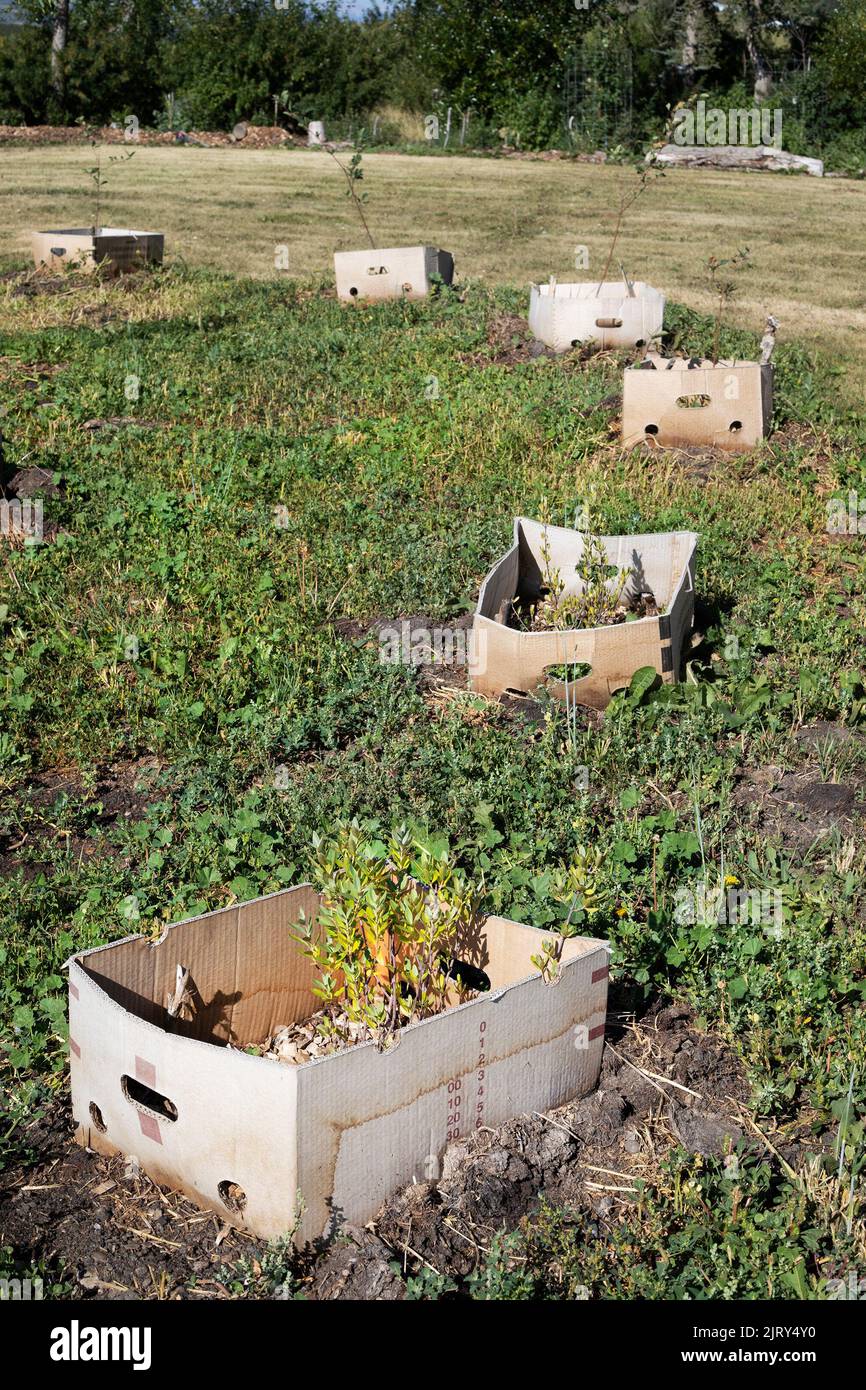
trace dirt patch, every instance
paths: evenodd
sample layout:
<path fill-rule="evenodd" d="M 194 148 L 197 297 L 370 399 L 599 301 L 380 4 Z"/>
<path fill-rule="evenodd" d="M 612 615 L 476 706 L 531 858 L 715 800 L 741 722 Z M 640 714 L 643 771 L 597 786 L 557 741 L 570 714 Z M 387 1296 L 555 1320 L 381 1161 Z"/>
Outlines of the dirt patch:
<path fill-rule="evenodd" d="M 0 373 L 7 384 L 19 384 L 30 389 L 36 389 L 65 368 L 66 364 L 47 362 L 25 363 L 16 358 L 0 356 Z M 20 273 L 13 271 L 0 277 L 0 281 L 20 278 Z"/>
<path fill-rule="evenodd" d="M 797 740 L 810 754 L 803 766 L 795 770 L 784 770 L 776 766 L 743 770 L 734 789 L 732 800 L 734 807 L 750 812 L 761 833 L 780 838 L 785 845 L 803 852 L 835 832 L 846 838 L 861 838 L 866 824 L 866 768 L 861 759 L 866 739 L 843 726 L 823 723 L 798 730 Z"/>
<path fill-rule="evenodd" d="M 378 618 L 364 621 L 347 618 L 335 620 L 333 627 L 344 639 L 356 645 L 378 649 L 386 662 L 395 661 L 417 670 L 420 689 L 430 707 L 438 711 L 458 707 L 462 716 L 468 723 L 485 723 L 498 710 L 514 721 L 534 728 L 544 720 L 545 706 L 534 698 L 505 693 L 496 701 L 473 693 L 469 684 L 468 654 L 474 614 L 468 613 L 454 619 L 436 619 L 422 614 L 388 619 Z M 595 726 L 595 711 L 580 711 L 588 727 Z"/>
<path fill-rule="evenodd" d="M 51 470 L 40 467 L 33 467 L 16 471 L 6 484 L 5 489 L 7 497 L 26 499 L 51 497 L 59 495 L 60 489 Z"/>
<path fill-rule="evenodd" d="M 803 450 L 810 455 L 809 461 L 812 466 L 829 473 L 831 479 L 835 476 L 834 457 L 849 441 L 851 447 L 857 447 L 855 442 L 838 439 L 832 442 L 826 430 L 819 433 L 812 425 L 795 421 L 789 421 L 770 435 L 767 441 L 772 454 L 785 456 L 793 449 Z"/>
<path fill-rule="evenodd" d="M 0 282 L 9 284 L 9 294 L 13 297 L 31 298 L 80 292 L 93 292 L 95 288 L 108 287 L 123 294 L 132 294 L 153 282 L 154 277 L 162 272 L 162 266 L 152 266 L 114 276 L 104 267 L 98 267 L 91 271 L 69 270 L 60 275 L 52 273 L 44 267 L 9 271 L 0 276 Z M 80 311 L 85 319 L 96 320 L 99 327 L 121 316 L 103 304 L 86 306 Z M 61 368 L 46 364 L 49 370 L 41 370 L 40 376 Z M 40 370 L 35 367 L 24 369 L 31 372 Z"/>
<path fill-rule="evenodd" d="M 401 664 L 417 670 L 422 688 L 432 689 L 445 685 L 466 689 L 468 682 L 468 663 L 469 643 L 474 614 L 468 613 L 452 619 L 434 618 L 424 614 L 407 615 L 393 618 L 377 617 L 369 620 L 339 619 L 333 623 L 334 630 L 346 640 L 357 646 L 378 650 L 383 664 Z"/>
<path fill-rule="evenodd" d="M 439 1180 L 416 1183 L 390 1198 L 366 1229 L 345 1228 L 327 1250 L 298 1252 L 294 1269 L 308 1298 L 397 1300 L 405 1295 L 404 1274 L 416 1273 L 425 1264 L 458 1280 L 474 1270 L 497 1231 L 512 1229 L 546 1197 L 602 1231 L 632 1203 L 635 1180 L 652 1177 L 660 1158 L 675 1144 L 701 1154 L 722 1154 L 750 1132 L 743 1108 L 750 1091 L 739 1064 L 721 1040 L 699 1031 L 687 1006 L 651 1009 L 642 1019 L 611 1013 L 599 1087 L 590 1095 L 546 1115 L 528 1115 L 457 1141 L 446 1150 Z M 68 1102 L 32 1123 L 24 1137 L 35 1157 L 8 1177 L 0 1195 L 0 1245 L 11 1245 L 18 1260 L 44 1259 L 71 1282 L 80 1296 L 106 1299 L 228 1297 L 230 1277 L 221 1270 L 242 1261 L 257 1270 L 265 1256 L 263 1244 L 228 1228 L 217 1214 L 197 1210 L 184 1198 L 156 1186 L 122 1158 L 106 1159 L 73 1145 Z M 799 1144 L 772 1134 L 771 1141 L 792 1166 L 803 1160 Z M 264 1284 L 253 1291 L 260 1297 L 274 1297 L 275 1291 Z M 758 1150 L 767 1146 L 751 1131 Z"/>
<path fill-rule="evenodd" d="M 85 787 L 78 769 L 46 771 L 33 778 L 26 787 L 11 790 L 0 810 L 0 873 L 21 872 L 28 881 L 38 873 L 51 872 L 52 857 L 40 858 L 42 847 L 57 844 L 58 834 L 63 835 L 67 854 L 86 859 L 111 852 L 104 838 L 96 840 L 91 833 L 95 827 L 106 831 L 119 820 L 139 818 L 162 790 L 159 785 L 165 767 L 158 758 L 149 755 L 129 762 L 117 764 L 98 770 L 93 788 Z M 58 831 L 56 806 L 59 797 L 75 805 L 73 824 L 68 830 Z"/>
<path fill-rule="evenodd" d="M 243 1257 L 254 1258 L 262 1246 L 224 1224 L 216 1213 L 201 1212 L 180 1195 L 160 1189 L 123 1158 L 102 1159 L 72 1143 L 72 1125 L 68 1102 L 54 1104 L 45 1116 L 30 1125 L 26 1136 L 36 1155 L 35 1164 L 8 1177 L 0 1191 L 0 1245 L 11 1246 L 17 1259 L 40 1261 L 71 1285 L 76 1298 L 112 1299 L 229 1297 L 231 1293 L 219 1276 L 222 1268 Z"/>
<path fill-rule="evenodd" d="M 103 419 L 97 418 L 90 419 L 82 423 L 80 427 L 83 431 L 92 432 L 119 429 L 127 427 L 148 430 L 160 427 L 163 422 L 140 417 L 120 416 L 114 416 Z"/>
<path fill-rule="evenodd" d="M 530 332 L 526 319 L 514 314 L 498 313 L 488 322 L 486 346 L 476 352 L 459 354 L 459 360 L 469 366 L 477 367 L 496 366 L 511 366 L 545 357 L 556 357 L 554 351 L 535 339 Z"/>
<path fill-rule="evenodd" d="M 512 1229 L 536 1208 L 542 1195 L 597 1231 L 617 1223 L 634 1198 L 634 1182 L 651 1178 L 661 1157 L 675 1145 L 703 1155 L 723 1155 L 740 1139 L 752 1143 L 744 1111 L 749 1089 L 738 1062 L 720 1040 L 699 1031 L 688 1008 L 675 1006 L 655 1011 L 631 1026 L 610 1029 L 597 1091 L 548 1115 L 522 1116 L 495 1130 L 484 1129 L 448 1147 L 439 1181 L 416 1183 L 390 1199 L 367 1229 L 349 1229 L 313 1271 L 310 1292 L 319 1299 L 402 1298 L 403 1282 L 392 1266 L 411 1274 L 425 1266 L 459 1281 L 477 1268 L 496 1233 Z M 801 1162 L 800 1145 L 773 1140 L 788 1163 Z M 751 1130 L 756 1150 L 766 1151 L 765 1143 Z"/>

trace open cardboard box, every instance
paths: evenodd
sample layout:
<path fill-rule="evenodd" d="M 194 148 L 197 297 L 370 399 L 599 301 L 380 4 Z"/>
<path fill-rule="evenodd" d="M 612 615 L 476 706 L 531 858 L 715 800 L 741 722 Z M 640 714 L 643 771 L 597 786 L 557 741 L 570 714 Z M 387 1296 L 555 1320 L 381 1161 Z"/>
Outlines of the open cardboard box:
<path fill-rule="evenodd" d="M 345 303 L 360 300 L 420 299 L 428 296 L 431 289 L 431 276 L 438 275 L 447 286 L 453 282 L 454 258 L 447 252 L 431 246 L 417 246 L 334 253 L 334 263 L 338 298 Z"/>
<path fill-rule="evenodd" d="M 558 352 L 564 352 L 579 344 L 595 344 L 603 349 L 649 345 L 662 331 L 665 302 L 664 294 L 641 281 L 631 284 L 633 295 L 629 295 L 623 281 L 614 282 L 552 283 L 532 286 L 528 321 L 530 329 L 536 339 Z"/>
<path fill-rule="evenodd" d="M 133 1155 L 153 1180 L 186 1193 L 193 1201 L 265 1239 L 285 1234 L 297 1223 L 296 1240 L 312 1240 L 332 1233 L 341 1221 L 360 1224 L 372 1218 L 390 1192 L 414 1180 L 436 1178 L 446 1145 L 484 1125 L 496 1126 L 516 1115 L 557 1106 L 594 1088 L 600 1071 L 607 998 L 608 950 L 604 942 L 576 937 L 564 941 L 559 980 L 547 985 L 530 958 L 552 934 L 496 917 L 485 918 L 475 938 L 458 944 L 460 958 L 486 973 L 491 989 L 469 1002 L 401 1030 L 395 1045 L 381 1052 L 373 1042 L 297 1066 L 244 1052 L 283 1024 L 305 1019 L 320 1005 L 312 993 L 314 966 L 291 934 L 302 912 L 314 916 L 320 899 L 307 885 L 171 925 L 155 945 L 139 935 L 75 955 L 68 961 L 72 1106 L 78 1142 L 101 1153 Z M 188 969 L 197 1009 L 189 1023 L 169 1016 L 166 1007 L 179 963 Z"/>
<path fill-rule="evenodd" d="M 145 263 L 162 263 L 164 251 L 164 234 L 117 228 L 100 228 L 95 233 L 92 229 L 78 228 L 31 233 L 31 240 L 35 267 L 63 268 L 69 266 L 82 271 L 92 270 L 99 264 L 105 264 L 115 275 L 138 269 Z"/>
<path fill-rule="evenodd" d="M 624 370 L 622 432 L 625 448 L 647 441 L 660 447 L 679 448 L 705 446 L 738 453 L 754 447 L 769 433 L 772 419 L 773 385 L 773 365 L 746 361 L 690 368 L 685 360 L 671 359 L 672 366 L 659 368 L 631 367 Z"/>
<path fill-rule="evenodd" d="M 660 615 L 596 628 L 558 631 L 526 631 L 506 625 L 511 602 L 517 594 L 528 603 L 543 596 L 545 564 L 541 551 L 546 539 L 552 568 L 559 570 L 567 594 L 579 592 L 584 585 L 574 570 L 583 552 L 584 532 L 516 518 L 513 545 L 491 570 L 481 588 L 474 618 L 470 676 L 472 688 L 491 697 L 507 693 L 527 696 L 544 684 L 555 698 L 565 698 L 565 683 L 549 674 L 550 669 L 572 663 L 588 664 L 592 671 L 570 684 L 570 696 L 577 703 L 604 710 L 614 692 L 628 685 L 637 669 L 653 666 L 667 684 L 678 680 L 685 638 L 692 625 L 694 606 L 694 563 L 698 534 L 689 531 L 600 538 L 612 566 L 633 571 L 623 594 L 648 587 L 655 596 Z"/>

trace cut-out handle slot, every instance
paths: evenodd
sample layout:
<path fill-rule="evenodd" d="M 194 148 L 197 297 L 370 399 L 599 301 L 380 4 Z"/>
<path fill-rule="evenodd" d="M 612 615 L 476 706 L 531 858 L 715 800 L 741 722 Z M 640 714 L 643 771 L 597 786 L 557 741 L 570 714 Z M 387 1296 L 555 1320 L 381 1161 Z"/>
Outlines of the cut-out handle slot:
<path fill-rule="evenodd" d="M 454 958 L 451 962 L 448 975 L 464 988 L 474 990 L 478 992 L 488 992 L 491 986 L 490 978 L 484 970 L 465 961 Z"/>
<path fill-rule="evenodd" d="M 372 266 L 374 267 L 369 267 L 367 273 L 372 276 L 379 276 L 388 274 L 388 267 L 384 266 L 378 266 L 380 267 Z"/>
<path fill-rule="evenodd" d="M 623 319 L 611 317 L 609 318 L 598 318 L 595 322 L 596 327 L 603 328 L 619 328 L 623 326 Z"/>
<path fill-rule="evenodd" d="M 122 1075 L 121 1085 L 124 1096 L 130 1103 L 161 1120 L 177 1121 L 178 1110 L 175 1104 L 167 1097 L 147 1086 L 129 1075 Z"/>
<path fill-rule="evenodd" d="M 685 409 L 700 408 L 708 407 L 711 403 L 710 396 L 701 393 L 678 397 L 676 403 L 677 407 Z"/>
<path fill-rule="evenodd" d="M 575 660 L 545 667 L 543 677 L 546 682 L 552 681 L 573 683 L 586 677 L 592 673 L 592 664 Z"/>

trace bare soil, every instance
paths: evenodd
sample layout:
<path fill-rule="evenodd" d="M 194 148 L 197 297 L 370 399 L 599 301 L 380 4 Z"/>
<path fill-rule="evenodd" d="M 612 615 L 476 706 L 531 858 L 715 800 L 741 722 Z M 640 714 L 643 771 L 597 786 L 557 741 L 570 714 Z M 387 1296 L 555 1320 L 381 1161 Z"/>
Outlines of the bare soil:
<path fill-rule="evenodd" d="M 601 1233 L 633 1199 L 633 1183 L 640 1178 L 651 1179 L 661 1157 L 675 1145 L 704 1154 L 720 1154 L 743 1136 L 763 1151 L 767 1146 L 744 1119 L 748 1087 L 738 1061 L 719 1038 L 700 1032 L 687 1006 L 654 1007 L 641 1017 L 611 1013 L 600 1082 L 595 1092 L 550 1114 L 522 1116 L 496 1129 L 485 1129 L 447 1148 L 439 1181 L 414 1183 L 391 1197 L 366 1229 L 345 1227 L 328 1249 L 298 1252 L 295 1270 L 302 1292 L 314 1299 L 401 1299 L 405 1293 L 404 1277 L 426 1265 L 459 1281 L 476 1267 L 497 1231 L 510 1230 L 537 1208 L 541 1195 L 573 1212 L 574 1219 Z M 217 1214 L 199 1211 L 186 1198 L 159 1188 L 119 1158 L 105 1159 L 73 1145 L 68 1105 L 64 1100 L 31 1125 L 25 1136 L 35 1157 L 6 1176 L 0 1191 L 0 1246 L 10 1245 L 19 1259 L 43 1260 L 68 1279 L 78 1295 L 103 1299 L 229 1297 L 232 1271 L 239 1263 L 261 1269 L 265 1245 L 228 1227 Z M 767 1136 L 794 1167 L 803 1159 L 797 1131 Z M 279 1296 L 274 1289 L 256 1287 L 255 1297 Z"/>
<path fill-rule="evenodd" d="M 51 858 L 39 859 L 40 848 L 56 842 L 58 836 L 57 819 L 54 808 L 60 796 L 79 801 L 76 817 L 77 828 L 66 834 L 68 854 L 86 858 L 109 849 L 103 842 L 97 843 L 87 831 L 96 827 L 107 830 L 119 820 L 140 819 L 148 806 L 162 794 L 158 787 L 164 768 L 158 757 L 147 755 L 130 761 L 118 763 L 98 769 L 93 789 L 85 788 L 79 769 L 55 770 L 28 777 L 27 787 L 10 790 L 6 808 L 0 803 L 0 872 L 9 873 L 20 871 L 29 879 L 43 872 L 50 872 Z"/>
<path fill-rule="evenodd" d="M 802 852 L 833 834 L 849 839 L 862 837 L 866 823 L 866 766 L 850 757 L 850 750 L 860 750 L 866 741 L 861 735 L 838 724 L 825 723 L 799 729 L 797 739 L 807 755 L 802 766 L 794 770 L 785 770 L 772 765 L 742 772 L 733 793 L 733 805 L 750 813 L 761 833 L 779 837 L 785 845 Z"/>

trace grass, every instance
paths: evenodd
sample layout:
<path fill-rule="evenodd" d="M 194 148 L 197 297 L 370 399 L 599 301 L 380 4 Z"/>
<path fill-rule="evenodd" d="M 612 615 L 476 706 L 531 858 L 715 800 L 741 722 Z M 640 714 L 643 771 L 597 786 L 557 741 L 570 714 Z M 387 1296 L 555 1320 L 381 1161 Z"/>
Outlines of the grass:
<path fill-rule="evenodd" d="M 771 311 L 781 321 L 781 337 L 816 345 L 839 358 L 850 398 L 862 407 L 866 397 L 861 345 L 866 334 L 866 303 L 861 230 L 866 220 L 866 184 L 853 180 L 672 170 L 630 212 L 617 252 L 633 278 L 646 279 L 691 308 L 707 313 L 713 306 L 704 266 L 710 254 L 727 255 L 745 244 L 752 249 L 752 268 L 740 276 L 731 321 L 758 332 Z M 453 251 L 463 280 L 520 285 L 555 274 L 561 279 L 575 277 L 575 246 L 589 247 L 590 272 L 601 273 L 622 181 L 635 179 L 629 168 L 550 161 L 368 154 L 364 159 L 369 222 L 379 245 L 412 244 L 422 239 Z M 289 274 L 298 277 L 330 275 L 333 251 L 367 244 L 346 198 L 342 177 L 328 156 L 314 151 L 258 151 L 141 147 L 132 161 L 109 168 L 105 215 L 135 226 L 165 231 L 169 253 L 193 266 L 212 266 L 237 275 L 268 278 L 273 272 L 276 245 L 289 246 Z M 90 223 L 89 182 L 82 170 L 91 161 L 89 147 L 0 148 L 0 235 L 7 259 L 27 257 L 29 229 Z"/>
<path fill-rule="evenodd" d="M 446 838 L 462 869 L 485 885 L 485 908 L 547 927 L 567 916 L 550 885 L 589 845 L 600 852 L 597 908 L 586 925 L 612 942 L 615 981 L 639 995 L 686 997 L 743 1059 L 756 1119 L 845 1134 L 840 1183 L 855 1179 L 853 1206 L 818 1219 L 822 1196 L 757 1168 L 747 1179 L 758 1233 L 741 1232 L 738 1203 L 720 1203 L 712 1173 L 638 1208 L 632 1242 L 676 1271 L 676 1288 L 689 1293 L 711 1237 L 700 1232 L 704 1209 L 738 1252 L 708 1276 L 718 1297 L 759 1297 L 767 1249 L 808 1217 L 818 1236 L 791 1235 L 771 1297 L 820 1296 L 828 1272 L 841 1269 L 861 1221 L 866 911 L 863 838 L 838 828 L 811 845 L 770 831 L 739 791 L 743 778 L 805 768 L 816 782 L 866 785 L 866 680 L 862 645 L 866 560 L 863 537 L 827 533 L 827 499 L 864 489 L 864 422 L 840 407 L 832 369 L 789 339 L 778 347 L 777 434 L 756 452 L 703 468 L 681 455 L 622 454 L 609 428 L 621 368 L 613 354 L 498 365 L 488 340 L 526 306 L 524 289 L 471 284 L 464 295 L 345 311 L 313 282 L 172 267 L 115 285 L 73 280 L 28 299 L 8 280 L 0 289 L 6 467 L 48 467 L 62 487 L 45 505 L 50 539 L 0 553 L 0 884 L 4 1117 L 0 1162 L 27 1159 L 24 1119 L 67 1084 L 63 962 L 74 950 L 306 879 L 312 835 L 353 814 L 377 834 L 406 819 L 433 843 Z M 533 724 L 460 688 L 431 692 L 413 668 L 380 664 L 375 646 L 333 624 L 422 613 L 444 623 L 470 611 L 483 576 L 509 543 L 515 514 L 567 516 L 588 497 L 597 531 L 699 530 L 698 630 L 687 682 L 617 696 L 599 729 L 582 720 L 570 733 L 562 710 L 546 701 Z M 660 1275 L 607 1266 L 592 1240 L 565 1259 L 553 1217 L 520 1258 L 529 1286 L 510 1284 L 507 1252 L 488 1276 L 503 1298 L 550 1291 L 551 1261 L 598 1297 L 661 1296 Z M 781 932 L 681 913 L 683 898 L 726 881 L 780 896 Z M 707 350 L 712 323 L 673 304 L 670 330 L 692 350 Z M 837 728 L 812 760 L 797 733 L 817 720 Z M 594 178 L 598 174 L 536 166 L 517 169 L 515 179 Z M 722 350 L 754 353 L 756 338 L 726 329 Z M 824 195 L 810 183 L 766 181 L 797 199 Z M 448 168 L 499 181 L 504 167 L 465 162 Z M 287 182 L 315 165 L 291 157 L 273 166 Z M 444 163 L 428 160 L 418 190 L 426 198 Z M 418 164 L 377 162 L 394 177 Z"/>

